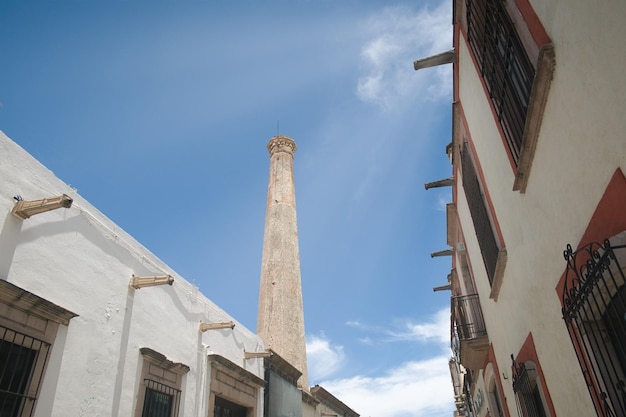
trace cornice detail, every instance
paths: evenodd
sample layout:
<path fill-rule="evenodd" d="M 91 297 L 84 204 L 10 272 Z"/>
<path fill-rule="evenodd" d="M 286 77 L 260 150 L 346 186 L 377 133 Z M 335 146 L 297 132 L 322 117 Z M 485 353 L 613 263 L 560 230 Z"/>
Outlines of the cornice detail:
<path fill-rule="evenodd" d="M 276 136 L 271 139 L 267 145 L 267 148 L 270 154 L 270 157 L 277 153 L 283 152 L 292 155 L 296 152 L 297 148 L 294 140 L 287 136 Z"/>

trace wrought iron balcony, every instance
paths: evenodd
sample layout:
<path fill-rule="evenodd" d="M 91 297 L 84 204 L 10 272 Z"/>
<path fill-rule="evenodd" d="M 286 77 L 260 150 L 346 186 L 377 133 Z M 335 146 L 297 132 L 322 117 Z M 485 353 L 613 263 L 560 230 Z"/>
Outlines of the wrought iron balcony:
<path fill-rule="evenodd" d="M 461 363 L 466 369 L 476 370 L 481 368 L 485 359 L 489 345 L 489 341 L 478 294 L 472 294 L 461 296 L 455 296 L 451 298 L 452 322 L 452 332 L 453 348 Z"/>

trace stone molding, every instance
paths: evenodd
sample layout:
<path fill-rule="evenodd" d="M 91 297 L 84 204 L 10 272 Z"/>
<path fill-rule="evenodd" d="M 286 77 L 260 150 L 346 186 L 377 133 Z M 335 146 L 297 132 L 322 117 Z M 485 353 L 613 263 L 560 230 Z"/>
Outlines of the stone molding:
<path fill-rule="evenodd" d="M 180 375 L 186 374 L 190 369 L 190 367 L 184 364 L 171 361 L 164 355 L 151 349 L 146 347 L 140 348 L 140 352 L 144 358 L 146 360 L 162 368 L 170 371 Z"/>
<path fill-rule="evenodd" d="M 274 351 L 270 349 L 271 354 L 272 355 L 264 359 L 264 367 L 274 371 L 284 379 L 290 382 L 295 386 L 297 386 L 297 381 L 303 373 L 300 371 L 281 356 Z"/>
<path fill-rule="evenodd" d="M 267 143 L 267 148 L 270 154 L 270 157 L 277 153 L 287 153 L 293 156 L 297 149 L 297 147 L 294 140 L 287 136 L 275 136 Z"/>
<path fill-rule="evenodd" d="M 5 304 L 12 308 L 35 315 L 41 318 L 48 320 L 67 326 L 72 318 L 79 315 L 72 312 L 21 288 L 7 281 L 0 279 L 0 302 Z"/>
<path fill-rule="evenodd" d="M 223 372 L 229 374 L 239 380 L 245 380 L 259 387 L 265 387 L 265 380 L 261 378 L 249 371 L 239 366 L 222 356 L 217 354 L 210 354 L 208 357 L 208 361 L 217 368 Z"/>
<path fill-rule="evenodd" d="M 338 411 L 338 416 L 351 417 L 359 417 L 360 415 L 345 404 L 325 389 L 318 385 L 313 386 L 309 392 L 321 403 L 334 410 Z"/>

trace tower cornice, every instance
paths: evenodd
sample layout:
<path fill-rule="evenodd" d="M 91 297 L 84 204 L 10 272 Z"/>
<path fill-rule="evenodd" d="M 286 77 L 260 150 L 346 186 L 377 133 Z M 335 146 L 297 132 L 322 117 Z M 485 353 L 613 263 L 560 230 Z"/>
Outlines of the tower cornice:
<path fill-rule="evenodd" d="M 290 137 L 281 135 L 273 137 L 267 144 L 267 148 L 270 154 L 270 157 L 277 153 L 283 152 L 292 155 L 296 152 L 297 148 L 294 140 Z"/>

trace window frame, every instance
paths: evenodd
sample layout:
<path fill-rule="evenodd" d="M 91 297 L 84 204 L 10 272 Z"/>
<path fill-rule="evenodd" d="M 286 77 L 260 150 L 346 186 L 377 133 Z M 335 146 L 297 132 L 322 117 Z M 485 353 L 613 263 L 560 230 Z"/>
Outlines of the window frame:
<path fill-rule="evenodd" d="M 487 200 L 487 194 L 470 146 L 469 142 L 465 141 L 462 146 L 460 158 L 461 162 L 461 175 L 463 188 L 471 216 L 475 234 L 479 245 L 483 262 L 491 289 L 490 298 L 497 301 L 502 282 L 507 259 L 507 252 L 503 240 L 499 234 L 494 214 Z"/>
<path fill-rule="evenodd" d="M 527 187 L 544 113 L 547 103 L 556 63 L 554 47 L 528 0 L 456 0 L 455 7 L 459 12 L 469 50 L 482 83 L 515 176 L 512 189 L 524 194 Z M 511 119 L 502 113 L 501 102 L 508 102 L 502 99 L 502 94 L 494 94 L 494 83 L 495 69 L 485 68 L 485 52 L 499 51 L 500 58 L 503 50 L 498 48 L 499 36 L 488 38 L 496 41 L 491 43 L 491 51 L 485 51 L 486 21 L 478 21 L 485 27 L 479 28 L 473 25 L 474 21 L 472 11 L 482 10 L 484 15 L 491 13 L 496 15 L 490 15 L 492 26 L 496 26 L 501 31 L 491 28 L 491 35 L 503 34 L 508 36 L 508 51 L 515 50 L 522 70 L 526 77 L 532 72 L 532 80 L 524 88 L 522 108 L 519 112 L 515 134 L 511 134 Z M 507 90 L 498 93 L 513 92 L 517 84 L 510 77 L 500 79 L 500 91 L 503 83 L 507 84 Z M 499 76 L 512 72 L 510 61 L 504 60 L 500 65 Z M 509 104 L 513 102 L 505 95 Z"/>
<path fill-rule="evenodd" d="M 569 244 L 564 253 L 567 264 L 561 296 L 563 318 L 594 406 L 598 416 L 626 414 L 626 387 L 623 383 L 626 379 L 626 347 L 616 344 L 612 334 L 626 338 L 626 324 L 621 324 L 617 329 L 613 323 L 607 323 L 607 314 L 618 300 L 622 310 L 626 309 L 626 230 L 601 243 L 593 242 L 580 246 L 575 252 Z"/>
<path fill-rule="evenodd" d="M 497 366 L 495 366 L 493 362 L 489 362 L 484 371 L 484 379 L 487 401 L 487 412 L 490 417 L 509 417 L 508 409 L 502 400 L 504 397 L 501 390 L 500 381 L 498 375 Z"/>
<path fill-rule="evenodd" d="M 183 380 L 190 368 L 186 365 L 169 360 L 166 356 L 147 347 L 144 347 L 139 349 L 142 359 L 142 368 L 135 412 L 134 417 L 144 417 L 146 404 L 146 399 L 150 397 L 148 394 L 150 390 L 172 396 L 172 403 L 169 415 L 159 417 L 178 417 L 180 410 L 180 406 L 182 399 L 182 390 Z"/>
<path fill-rule="evenodd" d="M 251 372 L 237 365 L 221 355 L 215 354 L 211 354 L 207 356 L 210 377 L 209 396 L 209 404 L 208 417 L 215 417 L 215 411 L 216 403 L 225 402 L 246 409 L 246 417 L 255 416 L 257 412 L 258 400 L 261 395 L 261 388 L 265 387 L 265 380 L 257 376 Z"/>
<path fill-rule="evenodd" d="M 0 352 L 5 351 L 0 359 L 0 411 L 7 411 L 6 406 L 10 407 L 10 416 L 28 416 L 32 415 L 43 376 L 44 371 L 52 345 L 42 340 L 0 325 Z M 29 357 L 24 364 L 23 369 L 18 369 L 21 362 L 19 358 L 23 353 L 27 353 Z M 11 397 L 15 401 L 11 407 Z"/>
<path fill-rule="evenodd" d="M 544 395 L 541 382 L 539 376 L 537 365 L 532 361 L 517 361 L 512 353 L 511 355 L 512 365 L 512 385 L 515 396 L 518 412 L 521 417 L 551 417 L 550 411 Z M 537 394 L 540 398 L 535 398 Z"/>
<path fill-rule="evenodd" d="M 55 340 L 60 325 L 68 326 L 71 319 L 78 315 L 70 311 L 4 280 L 0 280 L 0 329 L 6 329 L 0 332 L 0 343 L 11 343 L 18 346 L 26 343 L 27 338 L 36 344 L 34 361 L 31 370 L 25 373 L 29 373 L 29 379 L 24 388 L 24 402 L 16 415 L 20 417 L 31 417 L 38 405 L 38 401 L 45 379 L 50 356 Z M 9 334 L 13 334 L 12 342 L 8 340 Z"/>

